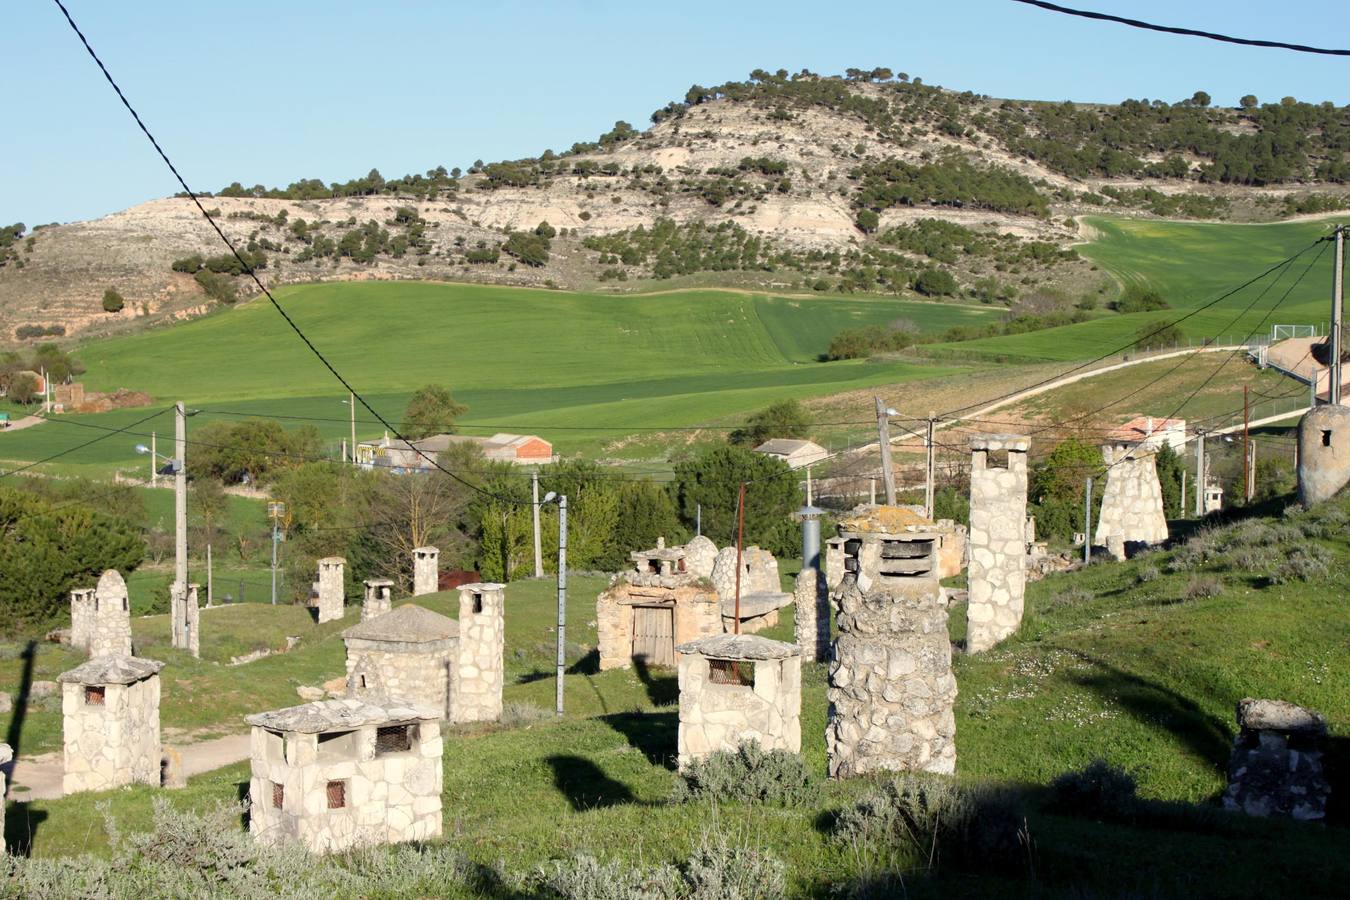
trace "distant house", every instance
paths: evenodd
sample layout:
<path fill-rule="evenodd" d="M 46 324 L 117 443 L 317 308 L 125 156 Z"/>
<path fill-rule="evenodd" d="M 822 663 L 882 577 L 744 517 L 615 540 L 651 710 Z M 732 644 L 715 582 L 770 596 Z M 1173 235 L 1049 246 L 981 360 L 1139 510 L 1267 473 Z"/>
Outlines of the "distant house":
<path fill-rule="evenodd" d="M 550 443 L 536 436 L 500 433 L 489 437 L 482 437 L 452 434 L 441 434 L 411 441 L 392 439 L 387 435 L 376 441 L 365 441 L 358 443 L 355 456 L 357 464 L 366 469 L 385 469 L 398 474 L 424 472 L 434 469 L 436 458 L 453 444 L 471 443 L 480 447 L 485 458 L 522 465 L 550 463 L 554 458 L 553 449 Z"/>
<path fill-rule="evenodd" d="M 1105 436 L 1105 443 L 1118 446 L 1136 447 L 1145 450 L 1157 450 L 1167 445 L 1179 454 L 1184 447 L 1186 436 L 1186 419 L 1158 418 L 1147 416 L 1136 418 L 1107 432 Z"/>
<path fill-rule="evenodd" d="M 829 456 L 828 451 L 820 445 L 808 440 L 782 439 L 771 439 L 756 447 L 755 451 L 784 461 L 793 469 L 805 467 L 821 461 Z"/>

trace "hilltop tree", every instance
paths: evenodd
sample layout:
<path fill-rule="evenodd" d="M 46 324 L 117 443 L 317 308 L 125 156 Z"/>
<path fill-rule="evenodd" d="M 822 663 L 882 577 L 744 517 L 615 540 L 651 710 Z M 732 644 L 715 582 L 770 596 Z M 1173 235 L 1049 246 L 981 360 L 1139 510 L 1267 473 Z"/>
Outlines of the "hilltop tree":
<path fill-rule="evenodd" d="M 806 437 L 809 426 L 809 417 L 801 403 L 795 400 L 785 400 L 773 404 L 749 416 L 745 426 L 732 431 L 727 438 L 731 444 L 755 447 L 767 440 L 775 438 L 797 439 Z"/>
<path fill-rule="evenodd" d="M 410 439 L 417 439 L 440 433 L 454 433 L 456 429 L 455 420 L 467 412 L 468 407 L 455 401 L 449 389 L 439 384 L 428 384 L 414 392 L 406 407 L 402 423 L 404 436 Z"/>
<path fill-rule="evenodd" d="M 1211 104 L 1212 100 L 1211 96 L 1206 91 L 1196 91 L 1190 100 L 1193 105 L 1200 107 L 1207 107 Z"/>
<path fill-rule="evenodd" d="M 1244 96 L 1239 100 L 1240 107 L 1244 110 L 1250 110 L 1255 109 L 1258 105 L 1258 99 L 1255 95 L 1249 94 Z"/>

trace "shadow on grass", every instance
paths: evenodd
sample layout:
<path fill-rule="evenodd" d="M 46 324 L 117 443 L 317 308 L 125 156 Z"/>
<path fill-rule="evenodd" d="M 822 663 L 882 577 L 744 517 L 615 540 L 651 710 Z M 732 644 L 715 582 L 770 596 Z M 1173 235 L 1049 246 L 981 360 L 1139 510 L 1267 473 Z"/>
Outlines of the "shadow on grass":
<path fill-rule="evenodd" d="M 33 809 L 30 801 L 16 801 L 9 804 L 4 821 L 4 837 L 8 855 L 30 857 L 34 837 L 39 825 L 47 819 L 49 814 L 45 810 Z"/>
<path fill-rule="evenodd" d="M 553 771 L 555 785 L 566 797 L 574 810 L 580 812 L 590 809 L 634 803 L 635 798 L 630 788 L 625 784 L 610 778 L 592 761 L 576 755 L 553 755 L 545 759 Z"/>
<path fill-rule="evenodd" d="M 581 658 L 566 669 L 566 674 L 593 675 L 600 673 L 600 656 L 598 648 L 589 651 Z"/>
<path fill-rule="evenodd" d="M 240 810 L 240 825 L 242 830 L 246 832 L 249 830 L 250 820 L 250 806 L 251 802 L 250 789 L 250 781 L 235 782 L 236 791 L 236 795 Z"/>
<path fill-rule="evenodd" d="M 668 706 L 678 701 L 679 695 L 678 678 L 668 674 L 658 676 L 644 656 L 635 656 L 632 660 L 634 671 L 646 689 L 650 702 L 656 706 Z"/>
<path fill-rule="evenodd" d="M 619 713 L 602 716 L 600 720 L 625 737 L 629 744 L 643 753 L 650 763 L 674 770 L 676 766 L 678 723 L 677 713 L 673 712 L 641 712 Z"/>

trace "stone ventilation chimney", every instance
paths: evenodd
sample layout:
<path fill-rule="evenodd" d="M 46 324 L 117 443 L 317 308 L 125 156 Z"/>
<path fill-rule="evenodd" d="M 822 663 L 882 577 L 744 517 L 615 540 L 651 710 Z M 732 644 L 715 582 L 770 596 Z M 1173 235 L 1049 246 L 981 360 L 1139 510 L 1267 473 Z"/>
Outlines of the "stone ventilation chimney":
<path fill-rule="evenodd" d="M 439 590 L 438 579 L 439 564 L 438 563 L 439 551 L 436 547 L 426 546 L 413 549 L 413 561 L 414 565 L 413 580 L 413 596 L 435 593 Z"/>
<path fill-rule="evenodd" d="M 344 617 L 345 587 L 345 557 L 328 557 L 318 561 L 319 577 L 318 600 L 317 600 L 319 624 L 340 619 Z"/>
<path fill-rule="evenodd" d="M 90 657 L 109 656 L 131 656 L 132 645 L 129 606 L 129 596 L 126 584 L 121 575 L 115 570 L 106 570 L 100 578 L 94 593 L 93 625 L 89 645 Z"/>
<path fill-rule="evenodd" d="M 501 716 L 504 675 L 504 585 L 492 583 L 476 583 L 460 586 L 458 627 L 459 631 L 455 681 L 451 701 L 451 720 L 455 723 L 498 720 Z"/>
<path fill-rule="evenodd" d="M 392 606 L 392 598 L 393 582 L 388 579 L 376 579 L 364 581 L 364 594 L 360 620 L 363 622 L 390 611 Z"/>
<path fill-rule="evenodd" d="M 95 600 L 96 592 L 94 588 L 79 588 L 71 590 L 71 647 L 89 653 L 94 628 Z"/>
<path fill-rule="evenodd" d="M 967 651 L 973 653 L 988 649 L 1018 630 L 1023 615 L 1026 559 L 1025 528 L 1028 481 L 1028 461 L 1029 440 L 1026 436 L 985 434 L 972 438 L 968 581 L 969 587 Z"/>
<path fill-rule="evenodd" d="M 123 655 L 102 655 L 58 676 L 62 689 L 64 759 L 63 794 L 105 790 L 134 783 L 160 785 L 161 753 L 159 711 L 162 662 Z"/>

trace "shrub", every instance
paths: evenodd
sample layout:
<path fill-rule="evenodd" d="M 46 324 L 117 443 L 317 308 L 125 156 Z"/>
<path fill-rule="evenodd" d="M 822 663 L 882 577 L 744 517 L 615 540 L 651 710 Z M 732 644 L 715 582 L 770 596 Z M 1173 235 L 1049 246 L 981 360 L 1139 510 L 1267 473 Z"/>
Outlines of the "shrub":
<path fill-rule="evenodd" d="M 1189 581 L 1186 587 L 1184 596 L 1188 600 L 1208 599 L 1217 596 L 1222 593 L 1224 586 L 1222 579 L 1214 576 L 1194 575 Z"/>
<path fill-rule="evenodd" d="M 917 291 L 927 296 L 948 296 L 956 293 L 958 287 L 955 278 L 947 271 L 935 268 L 929 268 L 922 271 L 915 281 L 914 286 Z"/>
<path fill-rule="evenodd" d="M 554 717 L 554 713 L 531 704 L 518 702 L 507 702 L 503 706 L 499 721 L 505 727 L 517 727 L 551 719 Z"/>
<path fill-rule="evenodd" d="M 741 745 L 736 751 L 719 751 L 689 764 L 676 779 L 671 799 L 675 803 L 709 799 L 719 802 L 765 803 L 793 807 L 807 801 L 812 793 L 809 774 L 799 755 L 781 750 L 763 751 L 757 742 L 751 741 Z"/>
<path fill-rule="evenodd" d="M 471 250 L 466 253 L 466 261 L 472 264 L 497 263 L 499 259 L 499 251 L 496 249 L 481 248 Z"/>
<path fill-rule="evenodd" d="M 1052 806 L 1059 811 L 1109 818 L 1127 817 L 1133 813 L 1136 802 L 1136 781 L 1128 772 L 1098 758 L 1083 769 L 1062 774 L 1051 782 Z"/>
<path fill-rule="evenodd" d="M 1115 310 L 1122 313 L 1128 313 L 1158 311 L 1170 308 L 1170 306 L 1156 290 L 1148 289 L 1133 284 L 1127 287 L 1123 295 L 1111 305 Z"/>
<path fill-rule="evenodd" d="M 119 313 L 125 306 L 125 300 L 115 288 L 108 287 L 105 291 L 102 298 L 102 307 L 106 313 Z"/>
<path fill-rule="evenodd" d="M 537 896 L 567 900 L 630 900 L 635 897 L 644 900 L 672 900 L 679 896 L 678 886 L 681 880 L 677 870 L 669 866 L 641 870 L 614 860 L 604 864 L 588 854 L 581 854 L 567 860 L 555 860 L 541 866 L 536 870 L 532 886 Z"/>
<path fill-rule="evenodd" d="M 1137 581 L 1141 584 L 1145 584 L 1153 581 L 1160 577 L 1161 573 L 1155 565 L 1149 564 L 1140 567 L 1136 574 Z"/>
<path fill-rule="evenodd" d="M 225 304 L 234 304 L 238 298 L 233 282 L 229 276 L 220 274 L 207 269 L 203 269 L 195 274 L 194 278 L 209 298 Z"/>
<path fill-rule="evenodd" d="M 984 871 L 1016 872 L 1023 866 L 1029 846 L 1029 837 L 1022 814 L 1012 794 L 985 786 L 961 786 L 946 780 L 909 775 L 896 777 L 886 782 L 880 791 L 841 813 L 835 825 L 835 837 L 856 844 L 882 843 L 907 847 L 926 859 L 931 868 L 977 869 Z"/>
<path fill-rule="evenodd" d="M 1305 548 L 1295 550 L 1268 576 L 1271 584 L 1283 584 L 1295 581 L 1305 582 L 1318 578 L 1326 577 L 1329 573 L 1329 554 L 1320 546 L 1310 545 Z"/>
<path fill-rule="evenodd" d="M 18 326 L 15 333 L 16 339 L 25 340 L 48 336 L 64 336 L 66 332 L 65 327 L 61 325 L 49 325 L 45 326 L 29 324 Z"/>

